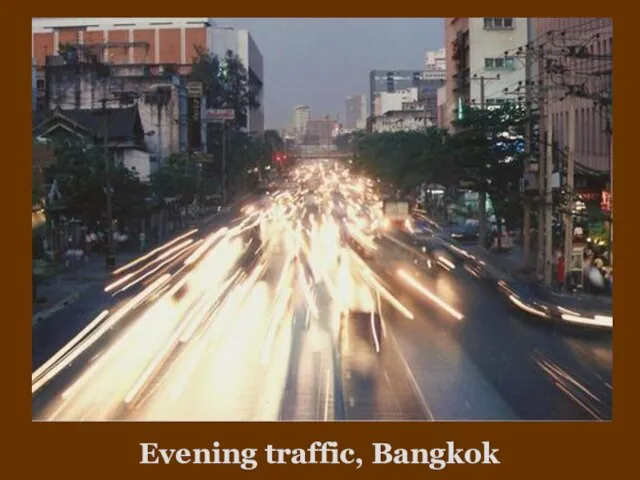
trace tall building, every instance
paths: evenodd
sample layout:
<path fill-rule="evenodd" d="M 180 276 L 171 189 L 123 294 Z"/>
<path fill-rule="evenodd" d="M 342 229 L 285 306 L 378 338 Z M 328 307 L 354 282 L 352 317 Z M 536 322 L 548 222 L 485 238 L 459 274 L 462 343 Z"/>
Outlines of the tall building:
<path fill-rule="evenodd" d="M 421 70 L 397 70 L 393 71 L 379 70 L 370 71 L 369 86 L 369 98 L 370 106 L 369 110 L 373 113 L 375 99 L 378 94 L 383 92 L 392 93 L 401 90 L 405 90 L 413 87 L 420 88 L 423 75 Z"/>
<path fill-rule="evenodd" d="M 345 108 L 346 111 L 344 128 L 351 130 L 358 128 L 358 126 L 366 117 L 366 99 L 365 95 L 357 95 L 348 97 L 347 96 Z"/>
<path fill-rule="evenodd" d="M 310 107 L 303 105 L 299 105 L 294 108 L 293 113 L 293 117 L 292 121 L 293 125 L 293 134 L 296 138 L 300 138 L 306 135 L 307 127 L 307 123 L 310 117 Z"/>
<path fill-rule="evenodd" d="M 445 125 L 450 127 L 456 116 L 462 116 L 465 108 L 480 108 L 483 104 L 487 107 L 514 100 L 513 91 L 520 81 L 524 86 L 525 72 L 524 63 L 518 60 L 515 55 L 518 48 L 526 45 L 528 41 L 528 19 L 507 17 L 489 18 L 456 18 L 445 18 L 445 47 L 447 51 L 446 65 L 447 105 L 445 112 Z"/>
<path fill-rule="evenodd" d="M 158 65 L 164 71 L 188 75 L 198 47 L 216 53 L 230 49 L 239 55 L 249 72 L 249 79 L 261 100 L 263 84 L 262 57 L 248 31 L 231 29 L 232 33 L 219 33 L 225 28 L 215 27 L 213 19 L 205 17 L 177 18 L 48 18 L 32 19 L 32 57 L 36 59 L 40 79 L 44 80 L 44 75 L 40 75 L 48 57 L 58 56 L 60 44 L 78 44 L 94 49 L 98 60 L 114 65 Z M 262 131 L 264 114 L 261 108 L 250 112 L 245 127 L 250 130 Z"/>
<path fill-rule="evenodd" d="M 337 120 L 333 119 L 328 116 L 318 119 L 312 119 L 308 120 L 306 125 L 305 144 L 310 145 L 331 145 L 336 134 L 339 129 L 339 126 Z"/>

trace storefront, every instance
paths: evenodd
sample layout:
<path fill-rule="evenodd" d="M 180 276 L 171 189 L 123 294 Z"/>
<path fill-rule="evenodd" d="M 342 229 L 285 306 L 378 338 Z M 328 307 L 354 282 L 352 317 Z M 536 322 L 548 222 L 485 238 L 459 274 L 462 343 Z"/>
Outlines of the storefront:
<path fill-rule="evenodd" d="M 607 247 L 609 242 L 610 216 L 609 212 L 610 208 L 610 196 L 607 190 L 583 189 L 577 191 L 577 199 L 574 205 L 573 219 L 574 225 L 578 225 L 582 227 L 586 236 L 591 239 L 592 243 L 605 247 Z"/>

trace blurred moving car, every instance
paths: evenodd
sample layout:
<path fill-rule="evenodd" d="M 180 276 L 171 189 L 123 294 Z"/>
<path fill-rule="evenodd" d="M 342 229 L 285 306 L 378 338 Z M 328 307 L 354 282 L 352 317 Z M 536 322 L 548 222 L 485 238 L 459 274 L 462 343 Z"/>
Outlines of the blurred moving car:
<path fill-rule="evenodd" d="M 478 241 L 479 237 L 479 222 L 475 220 L 469 219 L 462 225 L 456 226 L 451 229 L 451 235 L 452 239 L 462 242 L 473 242 Z"/>
<path fill-rule="evenodd" d="M 347 310 L 341 314 L 338 343 L 340 355 L 343 361 L 349 363 L 351 368 L 366 373 L 370 373 L 370 369 L 375 368 L 377 357 L 381 352 L 386 338 L 381 316 L 377 313 L 358 310 Z"/>

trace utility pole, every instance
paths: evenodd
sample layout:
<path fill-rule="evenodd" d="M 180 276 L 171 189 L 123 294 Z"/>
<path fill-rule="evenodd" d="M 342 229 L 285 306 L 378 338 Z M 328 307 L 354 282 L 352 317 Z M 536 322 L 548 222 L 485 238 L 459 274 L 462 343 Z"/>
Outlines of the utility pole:
<path fill-rule="evenodd" d="M 609 150 L 610 174 L 609 201 L 610 202 L 609 209 L 610 222 L 609 225 L 609 250 L 608 254 L 609 264 L 611 267 L 613 264 L 613 145 L 612 128 L 610 128 L 609 137 L 610 146 Z"/>
<path fill-rule="evenodd" d="M 525 160 L 524 171 L 526 176 L 530 171 L 533 139 L 532 138 L 533 133 L 532 100 L 532 90 L 534 83 L 532 80 L 532 62 L 531 45 L 528 43 L 525 48 L 525 108 L 527 120 L 525 135 Z M 531 201 L 525 184 L 523 184 L 524 188 L 523 195 L 524 200 L 523 205 L 523 268 L 528 269 L 531 258 Z M 527 21 L 528 40 L 530 40 L 533 29 L 532 20 L 530 17 Z"/>
<path fill-rule="evenodd" d="M 565 261 L 569 266 L 573 247 L 573 223 L 572 214 L 573 210 L 574 180 L 575 146 L 575 122 L 576 118 L 575 100 L 575 96 L 570 94 L 569 98 L 568 121 L 568 129 L 567 166 L 567 178 L 566 182 L 567 190 L 570 195 L 567 210 L 564 214 L 564 225 L 565 229 L 564 246 L 564 253 Z M 565 283 L 570 269 L 565 269 Z"/>
<path fill-rule="evenodd" d="M 222 123 L 222 184 L 222 199 L 223 205 L 227 204 L 228 191 L 227 190 L 227 147 L 226 143 L 227 143 L 226 121 L 223 120 Z"/>
<path fill-rule="evenodd" d="M 105 166 L 105 183 L 107 227 L 106 232 L 107 236 L 106 240 L 105 265 L 108 270 L 115 268 L 115 258 L 113 246 L 113 222 L 112 199 L 111 172 L 108 145 L 108 111 L 106 105 L 107 99 L 106 94 L 102 100 L 103 134 L 103 151 Z"/>
<path fill-rule="evenodd" d="M 552 281 L 553 255 L 553 237 L 552 218 L 553 208 L 552 186 L 553 164 L 553 132 L 552 115 L 547 111 L 547 134 L 545 177 L 545 195 L 544 200 L 545 208 L 544 225 L 545 235 L 544 254 L 545 258 L 544 269 L 544 277 L 545 285 L 550 286 Z"/>
<path fill-rule="evenodd" d="M 538 59 L 538 75 L 546 80 L 539 87 L 539 124 L 540 136 L 538 184 L 538 216 L 537 239 L 537 251 L 536 272 L 538 279 L 544 276 L 545 255 L 545 220 L 546 206 L 545 202 L 546 160 L 546 156 L 548 151 L 544 146 L 549 143 L 550 135 L 547 131 L 546 118 L 548 108 L 547 101 L 548 88 L 547 76 L 544 63 L 543 47 L 540 47 Z"/>
<path fill-rule="evenodd" d="M 486 190 L 484 185 L 485 179 L 481 177 L 482 187 L 479 193 L 479 204 L 478 208 L 479 218 L 479 243 L 483 248 L 486 244 Z M 481 110 L 485 112 L 485 82 L 487 81 L 500 79 L 500 75 L 492 77 L 479 76 L 475 75 L 471 78 L 480 82 L 480 98 Z M 499 219 L 496 218 L 497 225 L 500 225 Z M 484 164 L 481 170 L 484 171 Z"/>

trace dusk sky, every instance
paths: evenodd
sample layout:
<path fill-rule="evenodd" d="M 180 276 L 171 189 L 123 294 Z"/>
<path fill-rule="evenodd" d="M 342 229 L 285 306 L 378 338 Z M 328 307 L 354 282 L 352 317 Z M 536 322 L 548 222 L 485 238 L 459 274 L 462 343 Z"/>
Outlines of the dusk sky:
<path fill-rule="evenodd" d="M 442 18 L 381 18 L 371 19 L 357 18 L 331 19 L 308 18 L 217 18 L 215 23 L 249 29 L 264 58 L 265 106 L 265 128 L 279 128 L 289 127 L 293 107 L 300 104 L 309 105 L 312 118 L 327 115 L 339 115 L 344 122 L 346 97 L 355 94 L 368 94 L 368 72 L 374 69 L 419 69 L 423 67 L 425 51 L 444 47 L 444 26 Z"/>

